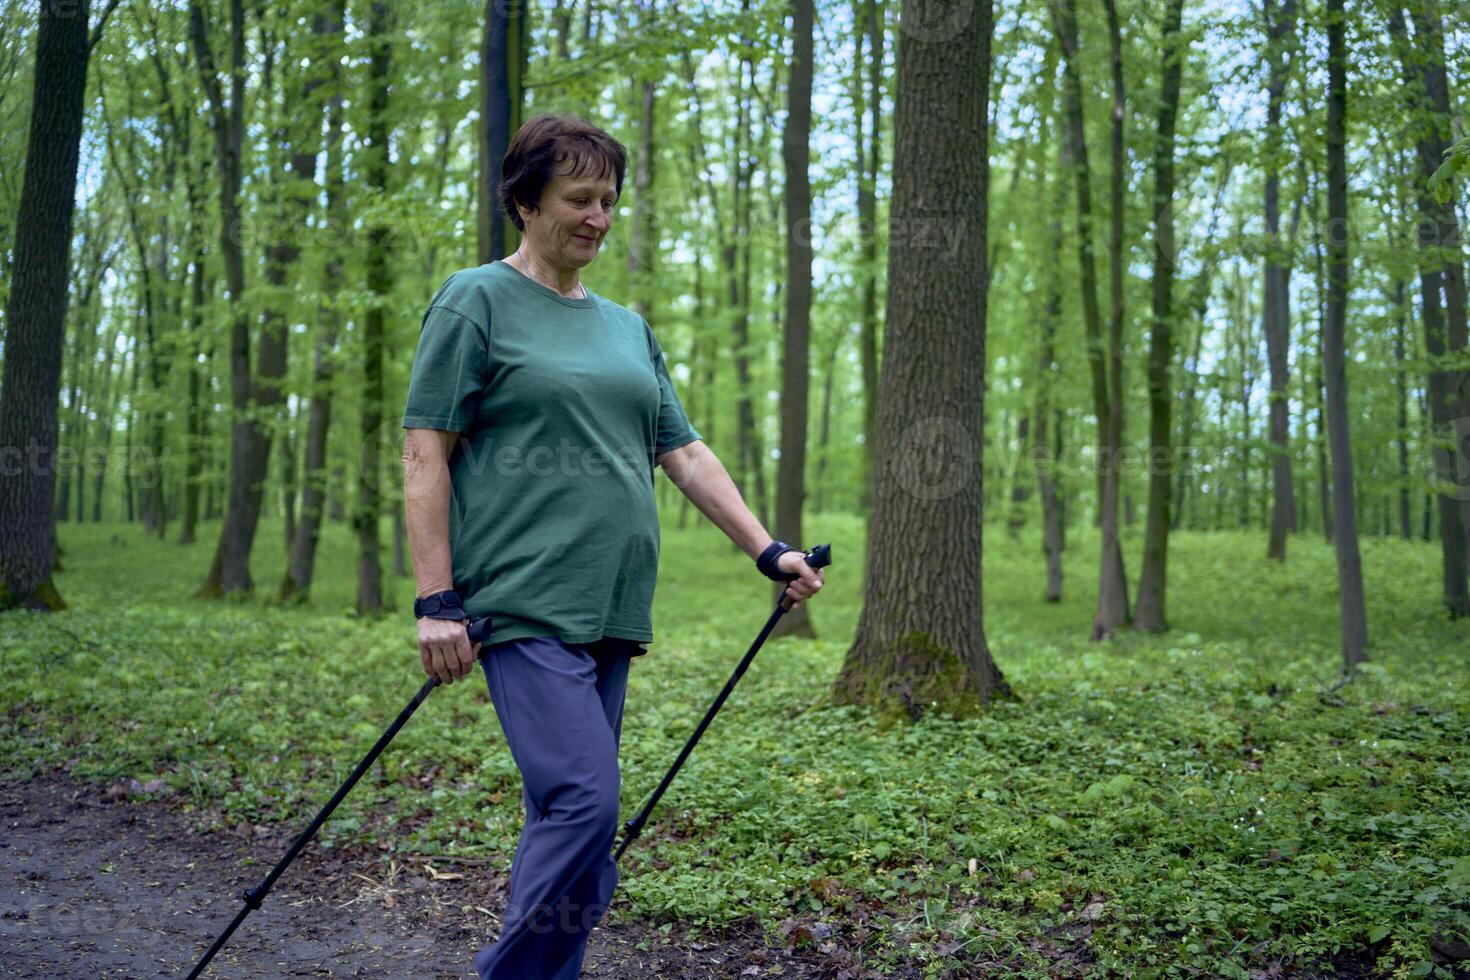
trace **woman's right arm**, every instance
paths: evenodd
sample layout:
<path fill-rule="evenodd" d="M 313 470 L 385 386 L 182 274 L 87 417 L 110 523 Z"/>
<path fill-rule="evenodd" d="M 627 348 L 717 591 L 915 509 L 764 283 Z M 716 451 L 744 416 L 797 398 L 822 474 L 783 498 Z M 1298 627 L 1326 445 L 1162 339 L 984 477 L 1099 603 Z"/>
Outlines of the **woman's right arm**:
<path fill-rule="evenodd" d="M 405 429 L 403 454 L 405 523 L 417 586 L 418 598 L 454 589 L 449 538 L 450 478 L 448 460 L 460 433 L 426 428 Z M 467 675 L 473 667 L 479 644 L 470 644 L 464 623 L 426 617 L 418 620 L 419 648 L 425 673 L 447 684 Z"/>

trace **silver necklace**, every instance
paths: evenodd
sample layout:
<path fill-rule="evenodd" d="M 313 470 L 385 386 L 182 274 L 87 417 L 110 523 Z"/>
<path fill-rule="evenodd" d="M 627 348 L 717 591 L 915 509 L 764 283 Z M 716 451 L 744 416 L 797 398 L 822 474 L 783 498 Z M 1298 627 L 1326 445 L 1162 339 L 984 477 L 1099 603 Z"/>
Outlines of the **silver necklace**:
<path fill-rule="evenodd" d="M 516 269 L 528 278 L 543 285 L 547 284 L 542 283 L 529 273 L 528 269 L 521 269 L 514 265 L 511 267 Z M 576 297 L 565 297 L 569 298 L 586 299 L 588 295 L 586 287 L 579 280 L 578 285 L 581 290 L 581 295 Z M 515 258 L 520 260 L 522 264 L 525 264 L 525 260 L 519 249 L 509 258 Z M 549 287 L 555 291 L 554 287 L 547 286 Z"/>

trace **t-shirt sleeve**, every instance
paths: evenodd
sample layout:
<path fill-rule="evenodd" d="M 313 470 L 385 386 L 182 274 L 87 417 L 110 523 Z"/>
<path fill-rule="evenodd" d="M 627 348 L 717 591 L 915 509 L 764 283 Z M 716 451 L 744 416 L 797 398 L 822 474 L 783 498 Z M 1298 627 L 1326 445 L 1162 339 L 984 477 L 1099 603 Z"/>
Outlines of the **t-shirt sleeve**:
<path fill-rule="evenodd" d="M 429 428 L 464 433 L 471 427 L 490 376 L 487 327 L 459 310 L 440 301 L 444 294 L 442 289 L 425 313 L 413 362 L 402 424 L 403 428 Z"/>
<path fill-rule="evenodd" d="M 644 325 L 650 348 L 652 361 L 660 389 L 660 401 L 654 451 L 656 456 L 703 438 L 689 420 L 679 399 L 667 369 L 666 358 L 655 336 L 645 320 Z"/>

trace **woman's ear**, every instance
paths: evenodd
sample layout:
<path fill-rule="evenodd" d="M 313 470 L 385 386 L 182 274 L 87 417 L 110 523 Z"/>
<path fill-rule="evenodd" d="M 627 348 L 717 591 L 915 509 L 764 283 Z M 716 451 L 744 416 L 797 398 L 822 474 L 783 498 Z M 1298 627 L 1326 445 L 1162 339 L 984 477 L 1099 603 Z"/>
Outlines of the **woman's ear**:
<path fill-rule="evenodd" d="M 521 218 L 523 225 L 525 224 L 529 216 L 533 215 L 539 212 L 539 208 L 528 207 L 521 199 L 513 198 L 514 204 Z"/>

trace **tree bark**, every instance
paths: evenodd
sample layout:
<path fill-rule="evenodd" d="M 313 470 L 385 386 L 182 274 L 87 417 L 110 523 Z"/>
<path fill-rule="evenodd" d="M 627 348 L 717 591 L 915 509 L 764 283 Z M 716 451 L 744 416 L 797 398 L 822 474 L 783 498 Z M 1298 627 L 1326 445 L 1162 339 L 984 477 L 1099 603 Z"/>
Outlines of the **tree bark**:
<path fill-rule="evenodd" d="M 384 342 L 386 297 L 391 286 L 388 245 L 391 229 L 379 222 L 370 228 L 367 253 L 366 286 L 373 299 L 364 316 L 363 341 L 363 381 L 359 457 L 358 504 L 354 518 L 358 540 L 358 586 L 356 607 L 359 615 L 376 615 L 383 609 L 380 549 L 380 499 Z M 373 0 L 366 32 L 369 46 L 367 156 L 364 166 L 365 181 L 376 195 L 385 197 L 388 191 L 390 129 L 388 119 L 390 62 L 389 33 L 391 26 L 386 0 Z"/>
<path fill-rule="evenodd" d="M 740 65 L 741 82 L 735 95 L 737 103 L 736 124 L 732 133 L 733 147 L 731 172 L 733 228 L 722 254 L 728 281 L 730 307 L 733 311 L 733 332 L 737 390 L 737 439 L 739 464 L 736 483 L 744 496 L 748 481 L 753 484 L 752 503 L 760 521 L 768 526 L 765 488 L 763 450 L 755 423 L 750 365 L 749 248 L 751 233 L 750 176 L 753 164 L 749 150 L 749 98 L 745 85 L 745 76 L 748 71 L 753 85 L 754 70 L 749 58 L 742 57 Z"/>
<path fill-rule="evenodd" d="M 786 289 L 781 406 L 781 449 L 778 469 L 775 537 L 802 548 L 809 405 L 809 351 L 810 347 L 813 256 L 809 167 L 813 69 L 814 0 L 792 0 L 793 53 L 788 88 L 788 111 L 782 140 L 786 207 Z M 814 636 L 806 603 L 794 607 L 778 624 L 779 635 Z"/>
<path fill-rule="evenodd" d="M 984 296 L 972 298 L 974 281 L 985 283 L 989 131 L 987 116 L 992 18 L 990 0 L 980 0 L 958 33 L 933 41 L 909 34 L 898 51 L 892 216 L 958 229 L 958 246 L 951 251 L 913 246 L 889 251 L 886 329 L 877 413 L 878 442 L 863 605 L 857 632 L 833 689 L 838 702 L 870 705 L 882 715 L 916 719 L 932 709 L 959 715 L 975 713 L 992 698 L 1010 696 L 1010 690 L 991 657 L 983 629 L 981 499 L 986 318 Z M 943 0 L 903 0 L 902 17 L 910 23 L 932 22 Z"/>
<path fill-rule="evenodd" d="M 879 271 L 877 247 L 876 186 L 880 169 L 882 96 L 886 5 L 874 0 L 855 0 L 855 20 L 860 32 L 855 44 L 859 64 L 866 64 L 868 88 L 866 100 L 862 100 L 862 80 L 855 87 L 856 98 L 857 201 L 862 291 L 860 350 L 863 384 L 864 475 L 860 507 L 865 513 L 870 508 L 874 449 L 879 355 L 877 292 Z M 871 116 L 865 143 L 863 120 L 864 110 Z M 869 51 L 862 57 L 862 34 L 865 30 Z"/>
<path fill-rule="evenodd" d="M 1094 251 L 1090 167 L 1083 114 L 1078 29 L 1074 0 L 1050 0 L 1049 7 L 1064 57 L 1064 102 L 1068 123 L 1066 130 L 1077 200 L 1077 231 L 1081 292 L 1098 441 L 1099 522 L 1101 533 L 1098 604 L 1091 635 L 1094 640 L 1108 637 L 1129 619 L 1126 579 L 1117 534 L 1118 498 L 1118 468 L 1115 463 L 1121 434 L 1121 392 L 1114 391 L 1121 371 L 1120 337 L 1122 314 L 1121 282 L 1115 279 L 1109 341 L 1112 357 L 1105 346 L 1098 298 Z M 1114 219 L 1111 243 L 1120 253 L 1121 189 L 1122 174 L 1119 142 L 1122 107 L 1121 63 L 1114 52 Z M 1109 1 L 1110 35 L 1117 16 Z M 1110 366 L 1118 370 L 1110 379 Z"/>
<path fill-rule="evenodd" d="M 230 340 L 231 420 L 228 488 L 224 523 L 210 570 L 198 594 L 206 597 L 250 591 L 249 557 L 259 510 L 260 491 L 252 486 L 257 423 L 251 418 L 250 318 L 242 299 L 245 286 L 244 255 L 238 230 L 242 227 L 240 196 L 244 134 L 245 46 L 245 14 L 242 0 L 230 0 L 231 95 L 227 107 L 211 50 L 208 26 L 197 0 L 190 0 L 191 37 L 202 80 L 211 105 L 211 117 L 220 182 L 220 250 L 224 263 L 232 318 Z"/>
<path fill-rule="evenodd" d="M 636 209 L 630 233 L 627 265 L 633 310 L 651 323 L 652 293 L 655 277 L 655 261 L 658 250 L 656 208 L 653 198 L 654 173 L 656 88 L 653 79 L 643 79 L 637 83 L 640 107 L 638 152 L 634 161 L 633 184 Z M 644 28 L 652 26 L 645 16 Z"/>
<path fill-rule="evenodd" d="M 1164 29 L 1163 71 L 1155 161 L 1155 261 L 1148 380 L 1150 407 L 1150 441 L 1148 497 L 1143 557 L 1134 622 L 1138 628 L 1157 632 L 1167 628 L 1166 605 L 1168 531 L 1173 466 L 1171 369 L 1173 360 L 1173 287 L 1175 275 L 1175 245 L 1173 208 L 1175 131 L 1179 103 L 1182 62 L 1188 46 L 1180 44 L 1183 0 L 1171 0 L 1167 8 Z"/>
<path fill-rule="evenodd" d="M 1432 451 L 1439 490 L 1437 496 L 1442 560 L 1443 605 L 1453 619 L 1470 616 L 1470 582 L 1467 578 L 1466 500 L 1470 500 L 1470 455 L 1461 448 L 1470 437 L 1470 370 L 1451 365 L 1467 344 L 1466 287 L 1454 193 L 1441 203 L 1428 188 L 1428 181 L 1443 161 L 1452 135 L 1442 25 L 1432 1 L 1411 5 L 1415 35 L 1409 40 L 1398 0 L 1390 8 L 1389 24 L 1401 53 L 1421 177 L 1416 183 L 1419 217 L 1417 223 L 1425 351 L 1431 365 L 1428 378 L 1430 414 L 1435 438 Z"/>
<path fill-rule="evenodd" d="M 207 366 L 199 363 L 205 341 L 206 329 L 204 320 L 206 296 L 204 264 L 206 252 L 202 228 L 196 225 L 190 234 L 194 242 L 191 281 L 190 331 L 193 356 L 189 360 L 185 452 L 185 475 L 179 544 L 195 543 L 199 517 L 200 487 L 203 471 L 203 390 L 208 384 Z M 201 211 L 192 210 L 197 216 Z"/>
<path fill-rule="evenodd" d="M 501 208 L 498 199 L 502 162 L 511 138 L 522 124 L 524 79 L 529 51 L 529 18 L 525 4 L 485 0 L 481 49 L 481 93 L 479 135 L 479 176 L 477 184 L 478 252 L 481 265 L 509 254 L 516 230 Z"/>
<path fill-rule="evenodd" d="M 1349 269 L 1348 244 L 1348 196 L 1345 142 L 1346 89 L 1346 57 L 1344 0 L 1327 0 L 1328 66 L 1329 81 L 1327 122 L 1328 264 L 1327 329 L 1323 344 L 1329 436 L 1331 452 L 1341 624 L 1341 647 L 1346 671 L 1367 660 L 1367 622 L 1356 523 L 1352 452 L 1349 429 L 1345 337 Z"/>
<path fill-rule="evenodd" d="M 1334 524 L 1331 481 L 1327 453 L 1328 436 L 1327 431 L 1324 365 L 1324 345 L 1327 332 L 1327 277 L 1323 246 L 1324 233 L 1320 219 L 1320 202 L 1315 187 L 1311 193 L 1314 232 L 1313 245 L 1317 302 L 1318 329 L 1316 333 L 1317 347 L 1313 392 L 1316 404 L 1315 436 L 1318 476 L 1319 503 L 1324 540 L 1329 543 L 1334 539 Z"/>
<path fill-rule="evenodd" d="M 1282 101 L 1292 59 L 1285 47 L 1295 31 L 1296 0 L 1285 0 L 1278 11 L 1275 0 L 1265 0 L 1269 68 L 1264 203 L 1267 242 L 1264 281 L 1263 329 L 1267 345 L 1270 376 L 1269 429 L 1272 463 L 1272 513 L 1267 552 L 1267 558 L 1285 561 L 1287 533 L 1295 529 L 1295 507 L 1288 412 L 1290 316 L 1289 295 L 1291 256 L 1281 245 L 1279 205 Z"/>
<path fill-rule="evenodd" d="M 1042 548 L 1046 560 L 1045 601 L 1051 603 L 1061 602 L 1063 578 L 1061 557 L 1064 547 L 1064 523 L 1055 464 L 1061 457 L 1061 425 L 1050 426 L 1051 415 L 1060 413 L 1055 408 L 1057 381 L 1061 371 L 1056 359 L 1055 338 L 1061 313 L 1062 285 L 1058 263 L 1050 263 L 1046 280 L 1047 297 L 1041 318 L 1041 335 L 1038 352 L 1038 385 L 1034 411 L 1036 426 L 1033 441 L 1033 453 L 1042 508 Z M 1053 205 L 1048 225 L 1049 241 L 1048 254 L 1060 256 L 1063 246 L 1063 229 L 1061 216 L 1065 209 L 1066 194 L 1067 150 L 1065 144 L 1062 148 L 1063 165 L 1054 183 Z"/>
<path fill-rule="evenodd" d="M 60 374 L 70 279 L 70 247 L 88 64 L 88 0 L 65 3 L 41 0 L 31 116 L 5 320 L 5 356 L 0 375 L 0 446 L 10 458 L 0 469 L 0 609 L 20 607 L 55 610 L 66 605 L 51 579 L 56 550 L 54 517 L 55 461 Z"/>
<path fill-rule="evenodd" d="M 280 594 L 283 600 L 305 602 L 309 597 L 326 496 L 327 441 L 332 417 L 336 348 L 341 319 L 336 303 L 342 287 L 343 263 L 341 253 L 333 253 L 324 265 L 324 300 L 317 313 L 322 328 L 316 333 L 313 361 L 313 383 L 306 431 L 301 513 Z M 326 36 L 325 44 L 332 55 L 328 60 L 331 97 L 327 106 L 327 130 L 325 152 L 326 225 L 337 230 L 345 229 L 349 220 L 345 207 L 343 147 L 343 87 L 340 64 L 344 49 L 346 0 L 334 0 L 331 11 L 314 19 L 313 34 Z"/>

